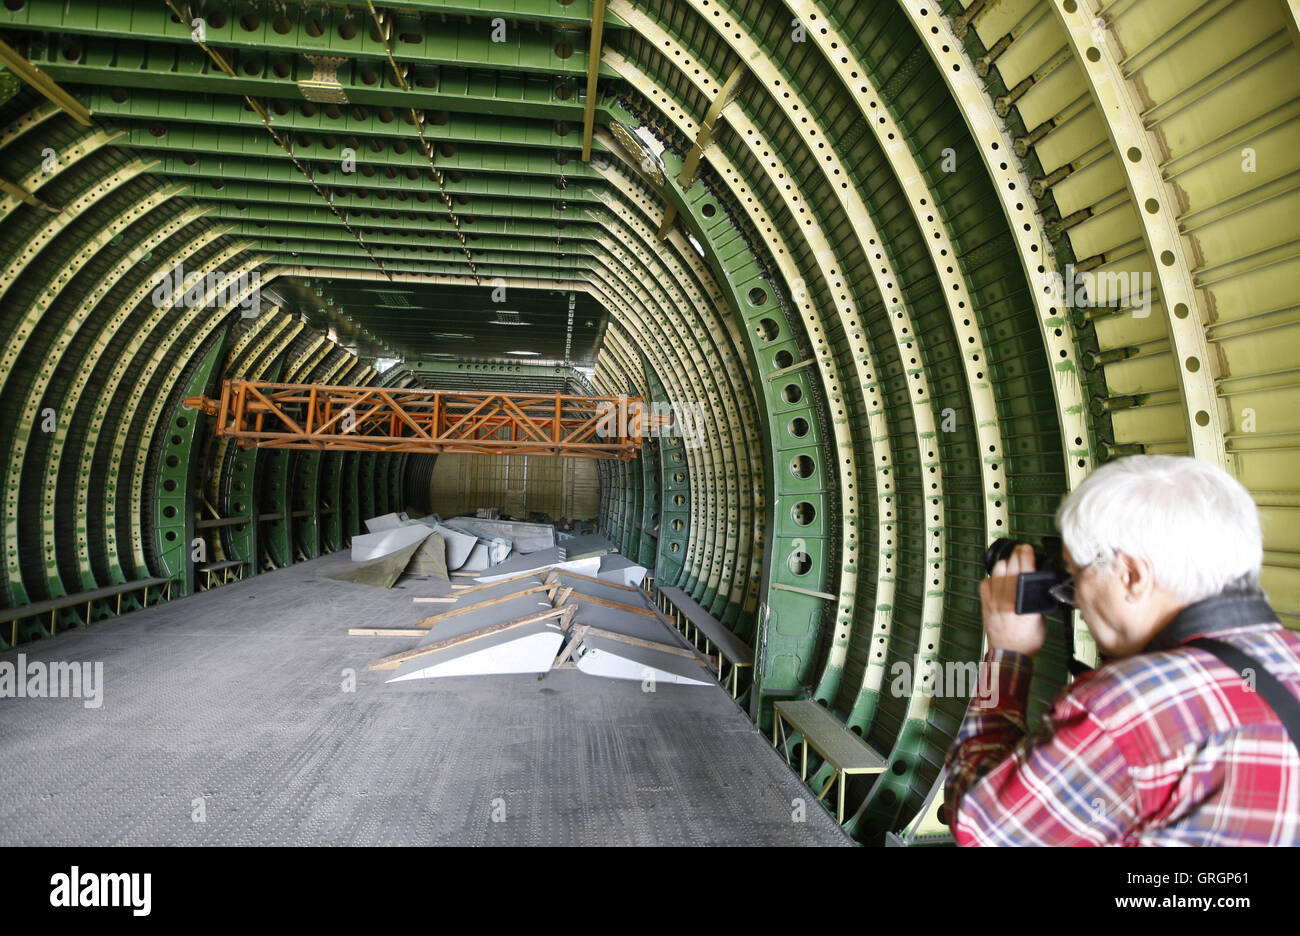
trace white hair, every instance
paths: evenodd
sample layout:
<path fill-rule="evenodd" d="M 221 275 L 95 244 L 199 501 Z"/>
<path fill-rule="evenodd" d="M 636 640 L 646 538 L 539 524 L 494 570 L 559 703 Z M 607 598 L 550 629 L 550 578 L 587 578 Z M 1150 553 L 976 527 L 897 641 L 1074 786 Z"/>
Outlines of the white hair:
<path fill-rule="evenodd" d="M 1056 521 L 1064 543 L 1076 565 L 1107 559 L 1116 551 L 1151 562 L 1156 583 L 1176 599 L 1189 604 L 1228 592 L 1259 593 L 1258 577 L 1263 558 L 1262 534 L 1256 505 L 1244 486 L 1219 467 L 1190 457 L 1157 455 L 1124 457 L 1098 468 L 1067 496 L 1057 511 Z"/>

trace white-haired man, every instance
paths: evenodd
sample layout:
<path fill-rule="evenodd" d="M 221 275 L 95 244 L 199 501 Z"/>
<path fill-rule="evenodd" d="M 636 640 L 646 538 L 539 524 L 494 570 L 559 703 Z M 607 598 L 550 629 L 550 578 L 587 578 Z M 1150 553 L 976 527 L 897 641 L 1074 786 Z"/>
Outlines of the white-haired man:
<path fill-rule="evenodd" d="M 1245 488 L 1220 468 L 1189 458 L 1136 455 L 1099 468 L 1064 500 L 1056 516 L 1070 579 L 1052 589 L 1056 599 L 1078 608 L 1107 663 L 1079 677 L 1052 703 L 1036 733 L 1027 732 L 1026 711 L 1033 658 L 1044 645 L 1044 617 L 1015 614 L 1016 578 L 1034 567 L 1033 548 L 1022 544 L 1008 560 L 999 561 L 980 588 L 988 647 L 979 686 L 947 761 L 946 799 L 950 825 L 959 844 L 1300 845 L 1300 633 L 1282 627 L 1257 582 L 1263 554 L 1258 511 Z"/>

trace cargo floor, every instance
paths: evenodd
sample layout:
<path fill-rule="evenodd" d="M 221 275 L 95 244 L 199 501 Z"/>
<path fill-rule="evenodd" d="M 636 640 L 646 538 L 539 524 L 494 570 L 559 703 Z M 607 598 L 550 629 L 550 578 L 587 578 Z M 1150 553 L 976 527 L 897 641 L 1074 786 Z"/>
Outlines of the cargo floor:
<path fill-rule="evenodd" d="M 367 671 L 368 661 L 414 644 L 401 638 L 348 637 L 348 627 L 400 627 L 446 606 L 411 603 L 412 596 L 447 591 L 425 580 L 405 580 L 391 591 L 323 578 L 346 554 L 318 559 L 0 654 L 0 662 L 103 662 L 103 706 L 88 709 L 81 699 L 0 698 L 0 845 L 776 845 L 851 844 L 761 734 L 720 688 L 665 685 L 644 693 L 640 683 L 600 679 L 572 670 L 525 676 L 461 677 L 385 685 L 389 673 Z"/>

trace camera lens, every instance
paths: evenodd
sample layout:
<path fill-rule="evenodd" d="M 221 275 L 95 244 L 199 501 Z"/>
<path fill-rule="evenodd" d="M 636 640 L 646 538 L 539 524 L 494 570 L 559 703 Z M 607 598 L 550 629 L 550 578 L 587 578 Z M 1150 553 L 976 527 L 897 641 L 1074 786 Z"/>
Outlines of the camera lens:
<path fill-rule="evenodd" d="M 999 560 L 1009 559 L 1016 547 L 1020 545 L 1019 541 L 1008 538 L 999 538 L 990 545 L 986 552 L 984 561 L 986 569 L 986 573 L 991 574 L 994 566 Z"/>

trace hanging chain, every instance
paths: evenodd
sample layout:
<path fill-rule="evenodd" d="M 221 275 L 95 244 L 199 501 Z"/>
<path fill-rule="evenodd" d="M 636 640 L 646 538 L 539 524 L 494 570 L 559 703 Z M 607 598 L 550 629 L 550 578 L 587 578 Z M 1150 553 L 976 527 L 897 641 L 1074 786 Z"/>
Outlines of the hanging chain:
<path fill-rule="evenodd" d="M 446 207 L 448 218 L 452 224 L 476 284 L 482 283 L 467 243 L 467 239 L 460 227 L 460 221 L 454 210 L 451 195 L 447 192 L 444 174 L 436 164 L 434 150 L 424 133 L 425 114 L 412 106 L 409 111 L 423 150 L 439 188 L 440 196 Z M 399 65 L 393 56 L 390 42 L 392 26 L 386 15 L 376 9 L 372 0 L 366 0 L 368 9 L 375 23 L 377 31 L 383 42 L 387 59 L 398 82 L 403 91 L 410 91 L 406 78 L 406 67 Z"/>
<path fill-rule="evenodd" d="M 314 173 L 299 160 L 271 124 L 271 118 L 262 103 L 245 94 L 244 99 L 256 114 L 277 145 L 286 153 L 294 165 L 307 179 L 316 192 L 380 270 L 392 282 L 392 276 L 362 238 L 333 203 L 332 195 L 327 194 L 315 180 Z M 203 38 L 193 36 L 194 40 L 222 71 L 226 76 L 237 77 L 235 71 L 218 51 L 208 46 Z M 182 13 L 173 0 L 163 0 L 185 27 L 190 26 L 194 20 L 187 2 L 186 13 Z"/>

